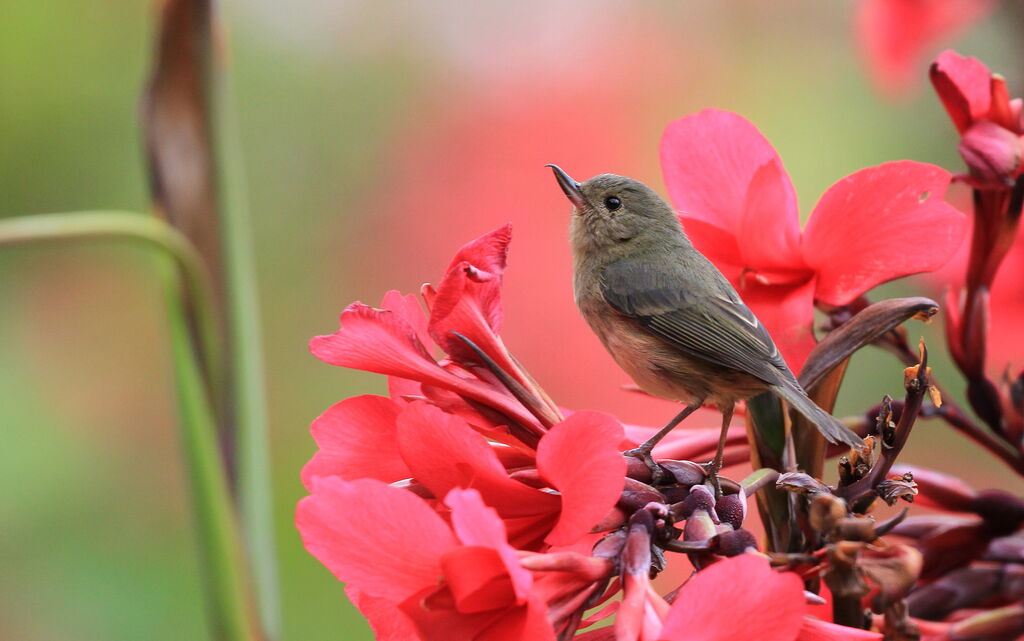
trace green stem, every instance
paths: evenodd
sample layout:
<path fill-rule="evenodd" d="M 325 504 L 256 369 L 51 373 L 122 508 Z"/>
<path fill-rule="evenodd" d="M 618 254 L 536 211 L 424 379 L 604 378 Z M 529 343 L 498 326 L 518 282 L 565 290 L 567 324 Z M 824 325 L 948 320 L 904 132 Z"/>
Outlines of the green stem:
<path fill-rule="evenodd" d="M 265 401 L 265 381 L 261 324 L 251 223 L 246 195 L 241 144 L 233 117 L 229 69 L 219 68 L 213 87 L 215 153 L 218 160 L 220 205 L 225 263 L 225 280 L 228 299 L 228 328 L 230 381 L 236 431 L 237 489 L 241 515 L 260 608 L 262 627 L 269 639 L 279 638 L 281 629 L 279 584 L 273 521 L 272 473 L 270 464 L 268 419 Z"/>
<path fill-rule="evenodd" d="M 142 243 L 171 257 L 178 269 L 175 274 L 168 274 L 169 328 L 178 398 L 182 446 L 189 483 L 208 613 L 214 638 L 224 641 L 254 641 L 258 638 L 252 626 L 256 616 L 249 612 L 241 540 L 238 532 L 226 474 L 218 445 L 215 412 L 211 401 L 217 393 L 208 383 L 221 379 L 203 370 L 218 363 L 215 340 L 216 328 L 208 277 L 202 262 L 192 245 L 177 231 L 161 220 L 127 212 L 98 211 L 37 215 L 0 220 L 0 248 L 59 241 L 118 239 Z M 190 313 L 197 321 L 204 339 L 203 354 L 193 345 L 190 329 Z"/>
<path fill-rule="evenodd" d="M 211 398 L 221 398 L 217 391 L 223 387 L 224 375 L 218 340 L 218 327 L 217 308 L 213 301 L 210 275 L 194 246 L 177 230 L 165 222 L 154 217 L 123 211 L 85 211 L 77 212 L 42 214 L 14 217 L 0 220 L 0 247 L 47 242 L 61 242 L 92 239 L 124 240 L 146 244 L 168 254 L 180 269 L 188 310 L 193 314 L 201 337 L 200 356 L 210 387 Z"/>
<path fill-rule="evenodd" d="M 195 358 L 186 314 L 180 298 L 172 293 L 169 297 L 169 322 L 175 378 L 177 382 L 182 442 L 190 480 L 194 518 L 196 524 L 201 569 L 207 594 L 206 604 L 213 627 L 213 637 L 227 641 L 252 641 L 256 638 L 246 596 L 246 578 L 240 537 L 237 528 L 226 475 L 218 446 L 216 422 L 208 394 L 204 386 L 199 364 Z"/>

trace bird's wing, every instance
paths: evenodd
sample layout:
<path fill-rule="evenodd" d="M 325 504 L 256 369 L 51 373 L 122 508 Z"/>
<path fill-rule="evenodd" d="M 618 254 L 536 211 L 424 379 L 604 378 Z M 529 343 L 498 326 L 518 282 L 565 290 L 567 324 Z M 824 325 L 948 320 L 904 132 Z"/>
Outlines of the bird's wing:
<path fill-rule="evenodd" d="M 674 265 L 624 259 L 611 264 L 602 272 L 601 289 L 605 301 L 619 313 L 635 319 L 651 333 L 684 352 L 716 364 L 744 372 L 769 383 L 795 380 L 769 334 L 720 273 L 701 273 L 706 278 L 710 274 L 713 281 L 710 293 L 696 293 L 692 284 L 693 276 Z"/>

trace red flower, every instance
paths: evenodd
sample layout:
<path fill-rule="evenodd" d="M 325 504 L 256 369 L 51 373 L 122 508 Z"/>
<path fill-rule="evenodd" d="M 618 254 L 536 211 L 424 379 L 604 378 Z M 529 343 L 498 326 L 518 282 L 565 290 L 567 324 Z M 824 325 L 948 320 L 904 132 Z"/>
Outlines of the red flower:
<path fill-rule="evenodd" d="M 534 576 L 520 564 L 518 553 L 506 541 L 504 524 L 474 490 L 452 490 L 444 500 L 450 511 L 450 525 L 423 500 L 406 491 L 369 479 L 346 481 L 338 477 L 316 478 L 312 495 L 299 502 L 296 521 L 306 548 L 347 585 L 354 600 L 371 622 L 379 638 L 406 639 L 451 639 L 554 640 L 554 633 L 547 619 L 546 604 L 535 591 Z"/>
<path fill-rule="evenodd" d="M 1021 116 L 1021 99 L 1010 99 L 1004 78 L 992 74 L 984 64 L 975 58 L 965 58 L 950 49 L 940 54 L 931 67 L 930 74 L 933 85 L 961 137 L 959 150 L 976 182 L 983 186 L 1007 186 L 1021 171 L 1021 136 L 1024 132 Z"/>
<path fill-rule="evenodd" d="M 857 9 L 857 35 L 861 49 L 876 84 L 887 93 L 898 95 L 906 93 L 907 88 L 915 86 L 922 61 L 944 42 L 950 40 L 990 13 L 995 7 L 995 0 L 860 0 Z"/>
<path fill-rule="evenodd" d="M 755 554 L 744 554 L 720 561 L 699 572 L 683 586 L 674 600 L 658 639 L 664 641 L 874 641 L 882 639 L 882 634 L 837 625 L 807 616 L 812 611 L 803 593 L 803 582 L 796 574 L 773 571 L 765 558 Z"/>
<path fill-rule="evenodd" d="M 706 110 L 670 123 L 661 141 L 662 168 L 672 201 L 681 212 L 683 225 L 695 246 L 720 268 L 772 334 L 791 367 L 798 371 L 814 342 L 812 331 L 813 305 L 845 306 L 878 284 L 910 274 L 937 269 L 947 261 L 959 245 L 966 227 L 966 218 L 942 200 L 951 178 L 949 173 L 937 166 L 909 161 L 892 162 L 859 171 L 835 183 L 821 198 L 801 234 L 795 191 L 776 151 L 751 123 L 730 111 Z"/>
<path fill-rule="evenodd" d="M 320 449 L 303 470 L 303 481 L 311 491 L 320 477 L 335 476 L 347 479 L 372 478 L 389 483 L 412 478 L 432 496 L 443 497 L 454 488 L 474 488 L 507 520 L 511 539 L 521 549 L 537 548 L 544 540 L 550 545 L 570 545 L 582 537 L 611 510 L 623 490 L 626 463 L 620 449 L 623 438 L 622 427 L 613 417 L 597 412 L 581 411 L 555 426 L 541 438 L 535 456 L 514 452 L 490 441 L 461 418 L 423 402 L 403 403 L 376 396 L 359 396 L 337 403 L 314 422 L 312 430 Z M 535 466 L 538 474 L 529 485 L 510 475 L 506 467 L 523 468 Z M 542 490 L 547 486 L 556 492 Z"/>

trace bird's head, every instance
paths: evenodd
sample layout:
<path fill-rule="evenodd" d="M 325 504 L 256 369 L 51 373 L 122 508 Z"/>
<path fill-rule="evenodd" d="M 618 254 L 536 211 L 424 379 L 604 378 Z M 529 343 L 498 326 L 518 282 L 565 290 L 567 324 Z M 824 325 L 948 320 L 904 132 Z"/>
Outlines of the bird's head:
<path fill-rule="evenodd" d="M 678 242 L 687 242 L 674 209 L 648 186 L 634 179 L 614 174 L 599 174 L 579 184 L 557 165 L 548 165 L 552 169 L 561 188 L 574 207 L 571 229 L 571 239 L 574 252 L 590 253 L 599 252 L 610 258 L 617 258 Z"/>

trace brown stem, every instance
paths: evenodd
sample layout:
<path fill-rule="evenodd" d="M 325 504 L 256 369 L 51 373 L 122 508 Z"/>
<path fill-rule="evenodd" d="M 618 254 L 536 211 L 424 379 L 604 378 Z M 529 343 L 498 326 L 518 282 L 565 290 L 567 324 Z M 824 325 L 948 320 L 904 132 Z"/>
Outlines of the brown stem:
<path fill-rule="evenodd" d="M 930 383 L 940 392 L 943 402 L 942 407 L 926 411 L 922 415 L 927 418 L 938 417 L 982 447 L 994 454 L 1020 475 L 1024 476 L 1024 458 L 1014 449 L 1012 445 L 991 431 L 972 420 L 969 415 L 954 399 L 953 395 L 933 376 Z M 916 363 L 917 356 L 904 344 L 897 353 L 904 364 L 909 366 Z"/>

